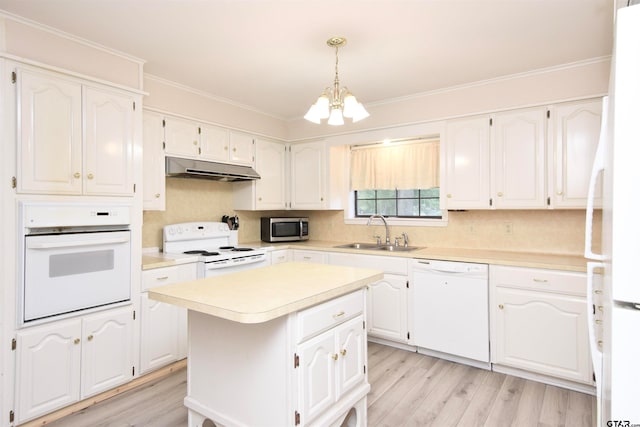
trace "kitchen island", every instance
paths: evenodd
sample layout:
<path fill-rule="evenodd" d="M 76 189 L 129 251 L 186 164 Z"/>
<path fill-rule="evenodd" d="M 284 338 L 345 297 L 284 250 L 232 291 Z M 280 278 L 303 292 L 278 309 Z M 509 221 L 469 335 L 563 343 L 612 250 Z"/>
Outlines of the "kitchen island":
<path fill-rule="evenodd" d="M 302 263 L 286 263 L 262 268 L 150 289 L 150 298 L 187 308 L 189 313 L 188 390 L 185 405 L 189 410 L 189 427 L 202 427 L 208 418 L 218 426 L 326 426 L 341 425 L 347 416 L 350 426 L 366 426 L 366 396 L 370 388 L 366 372 L 365 287 L 383 276 L 381 271 L 338 266 Z"/>

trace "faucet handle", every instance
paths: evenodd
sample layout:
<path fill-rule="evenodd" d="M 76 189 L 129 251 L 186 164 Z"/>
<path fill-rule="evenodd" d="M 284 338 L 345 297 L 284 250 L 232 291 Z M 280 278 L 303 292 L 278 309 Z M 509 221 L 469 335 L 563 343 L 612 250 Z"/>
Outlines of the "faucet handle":
<path fill-rule="evenodd" d="M 404 240 L 404 246 L 407 247 L 409 242 L 409 238 L 407 233 L 405 232 L 402 233 L 402 237 Z"/>
<path fill-rule="evenodd" d="M 399 240 L 403 237 L 395 237 L 394 240 L 394 246 L 399 246 Z"/>
<path fill-rule="evenodd" d="M 376 239 L 376 243 L 377 245 L 381 245 L 381 236 L 377 235 L 373 235 L 373 239 L 374 238 Z"/>

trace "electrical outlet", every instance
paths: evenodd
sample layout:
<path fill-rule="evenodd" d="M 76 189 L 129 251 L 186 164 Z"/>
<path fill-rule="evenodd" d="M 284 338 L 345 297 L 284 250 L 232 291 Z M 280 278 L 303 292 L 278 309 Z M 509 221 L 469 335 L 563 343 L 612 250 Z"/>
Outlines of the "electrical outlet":
<path fill-rule="evenodd" d="M 504 230 L 505 234 L 512 234 L 513 232 L 513 224 L 509 222 L 505 222 L 507 223 L 504 223 Z"/>

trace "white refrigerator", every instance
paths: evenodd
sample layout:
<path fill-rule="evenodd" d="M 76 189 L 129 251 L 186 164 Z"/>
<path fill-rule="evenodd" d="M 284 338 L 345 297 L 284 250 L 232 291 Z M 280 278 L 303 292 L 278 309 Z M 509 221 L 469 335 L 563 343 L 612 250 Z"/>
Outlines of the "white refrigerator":
<path fill-rule="evenodd" d="M 589 203 L 587 209 L 585 256 L 593 261 L 589 263 L 588 274 L 589 328 L 598 396 L 598 426 L 640 424 L 640 4 L 619 9 L 616 16 L 615 42 L 608 99 L 605 98 L 600 142 L 592 174 Z M 603 209 L 602 214 L 602 247 L 599 253 L 591 249 L 593 198 L 596 182 L 602 180 Z M 594 287 L 594 269 L 603 271 L 602 288 Z"/>

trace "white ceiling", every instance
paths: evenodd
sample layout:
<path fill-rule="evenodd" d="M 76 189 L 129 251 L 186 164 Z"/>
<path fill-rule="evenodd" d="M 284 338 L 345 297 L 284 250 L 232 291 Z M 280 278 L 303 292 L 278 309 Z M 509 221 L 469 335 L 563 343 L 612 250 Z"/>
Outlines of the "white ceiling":
<path fill-rule="evenodd" d="M 323 89 L 333 82 L 335 52 L 325 44 L 330 36 L 345 36 L 349 42 L 339 53 L 339 78 L 365 105 L 472 82 L 610 55 L 612 46 L 613 0 L 255 0 L 0 0 L 0 9 L 33 20 L 146 60 L 144 72 L 176 82 L 284 119 L 299 119 Z"/>

